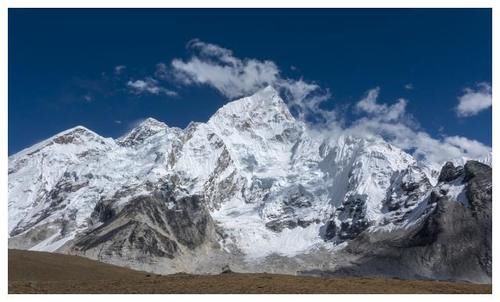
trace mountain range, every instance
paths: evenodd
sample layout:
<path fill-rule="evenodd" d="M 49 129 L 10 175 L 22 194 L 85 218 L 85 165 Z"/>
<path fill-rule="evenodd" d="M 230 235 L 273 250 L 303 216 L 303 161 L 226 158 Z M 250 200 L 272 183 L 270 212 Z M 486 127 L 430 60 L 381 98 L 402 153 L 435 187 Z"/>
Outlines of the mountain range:
<path fill-rule="evenodd" d="M 418 161 L 409 154 L 378 137 L 361 137 L 316 131 L 293 116 L 275 88 L 267 87 L 252 95 L 226 104 L 205 123 L 191 123 L 184 129 L 172 127 L 149 117 L 119 139 L 105 138 L 82 126 L 69 129 L 9 157 L 9 197 L 8 202 L 9 248 L 36 250 L 79 255 L 110 263 L 158 273 L 219 273 L 228 269 L 241 272 L 267 272 L 291 274 L 376 276 L 460 280 L 491 283 L 491 208 L 492 198 L 491 157 L 479 160 L 450 159 L 450 162 L 428 164 Z"/>

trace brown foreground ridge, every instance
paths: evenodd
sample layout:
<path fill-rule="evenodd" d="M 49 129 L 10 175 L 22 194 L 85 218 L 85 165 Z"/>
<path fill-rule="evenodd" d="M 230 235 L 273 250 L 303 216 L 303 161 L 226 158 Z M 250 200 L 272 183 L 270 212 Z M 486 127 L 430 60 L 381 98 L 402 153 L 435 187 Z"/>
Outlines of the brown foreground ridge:
<path fill-rule="evenodd" d="M 20 293 L 178 293 L 196 294 L 209 293 L 230 293 L 239 294 L 266 293 L 295 294 L 318 293 L 324 294 L 331 293 L 471 293 L 489 294 L 492 290 L 491 285 L 452 282 L 407 280 L 375 278 L 363 278 L 315 277 L 267 274 L 225 273 L 218 275 L 198 275 L 180 274 L 163 276 L 124 268 L 107 264 L 81 257 L 53 253 L 13 250 L 9 250 L 8 271 L 9 294 Z"/>

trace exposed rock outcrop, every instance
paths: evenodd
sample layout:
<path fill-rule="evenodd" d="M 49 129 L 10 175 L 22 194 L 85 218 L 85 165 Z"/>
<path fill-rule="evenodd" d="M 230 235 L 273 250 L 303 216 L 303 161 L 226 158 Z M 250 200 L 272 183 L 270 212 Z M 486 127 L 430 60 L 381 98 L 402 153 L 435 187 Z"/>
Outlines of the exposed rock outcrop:
<path fill-rule="evenodd" d="M 452 177 L 440 177 L 442 186 L 462 176 L 470 204 L 464 204 L 452 199 L 434 189 L 427 200 L 426 210 L 429 214 L 417 224 L 407 229 L 398 230 L 390 233 L 380 231 L 370 232 L 365 232 L 350 242 L 346 250 L 347 255 L 353 259 L 353 264 L 339 267 L 333 274 L 350 275 L 395 276 L 393 277 L 462 280 L 487 283 L 491 281 L 491 262 L 492 258 L 491 249 L 491 206 L 492 202 L 491 187 L 492 183 L 491 174 L 491 167 L 474 161 L 468 161 L 463 169 L 455 169 Z M 440 175 L 449 175 L 450 165 L 446 165 Z"/>

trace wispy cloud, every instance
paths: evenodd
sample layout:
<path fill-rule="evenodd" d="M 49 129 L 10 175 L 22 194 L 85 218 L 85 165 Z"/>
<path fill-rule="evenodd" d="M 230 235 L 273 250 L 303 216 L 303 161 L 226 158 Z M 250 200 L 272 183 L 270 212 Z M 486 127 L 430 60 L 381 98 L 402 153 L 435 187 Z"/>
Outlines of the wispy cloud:
<path fill-rule="evenodd" d="M 414 85 L 411 83 L 407 83 L 409 84 L 405 84 L 404 88 L 407 90 L 412 90 L 414 89 Z"/>
<path fill-rule="evenodd" d="M 357 102 L 355 107 L 358 112 L 363 112 L 371 116 L 381 117 L 379 118 L 386 121 L 392 121 L 400 119 L 406 112 L 407 99 L 400 99 L 395 103 L 391 105 L 377 103 L 377 99 L 381 88 L 377 87 L 376 88 L 369 90 L 364 98 Z"/>
<path fill-rule="evenodd" d="M 193 56 L 188 60 L 174 59 L 171 63 L 173 70 L 173 74 L 176 80 L 185 85 L 196 84 L 205 84 L 211 86 L 227 97 L 232 98 L 238 97 L 250 94 L 261 88 L 277 82 L 279 78 L 279 70 L 275 63 L 271 61 L 262 61 L 254 59 L 241 59 L 234 57 L 232 51 L 213 44 L 202 42 L 198 40 L 193 40 L 188 43 L 188 48 L 193 52 Z"/>
<path fill-rule="evenodd" d="M 91 102 L 93 101 L 93 97 L 89 94 L 87 94 L 83 96 L 83 99 L 87 102 Z"/>
<path fill-rule="evenodd" d="M 372 89 L 367 92 L 365 97 L 358 102 L 357 102 L 355 107 L 358 112 L 362 112 L 368 114 L 366 115 L 377 117 L 385 121 L 395 121 L 401 119 L 401 117 L 405 115 L 406 111 L 406 105 L 408 101 L 404 99 L 400 99 L 395 103 L 391 105 L 377 103 L 377 99 L 380 92 L 380 86 Z"/>
<path fill-rule="evenodd" d="M 476 89 L 468 88 L 464 89 L 464 94 L 458 98 L 459 102 L 456 108 L 456 112 L 459 117 L 467 117 L 476 115 L 480 112 L 489 108 L 492 106 L 492 94 L 491 85 L 488 83 L 480 83 L 476 85 Z"/>
<path fill-rule="evenodd" d="M 491 152 L 491 148 L 477 141 L 460 136 L 448 136 L 444 135 L 440 138 L 434 138 L 429 134 L 421 129 L 413 116 L 406 111 L 407 100 L 400 99 L 391 105 L 383 104 L 378 102 L 380 88 L 375 88 L 368 91 L 365 97 L 360 100 L 356 105 L 356 111 L 366 114 L 354 122 L 351 126 L 345 129 L 345 133 L 360 136 L 380 136 L 390 143 L 402 149 L 410 152 L 418 159 L 430 162 L 438 163 L 455 158 L 465 157 L 472 158 L 477 158 L 485 156 Z"/>
<path fill-rule="evenodd" d="M 137 94 L 149 94 L 158 95 L 162 94 L 170 96 L 176 96 L 177 94 L 176 92 L 162 87 L 158 84 L 158 81 L 149 77 L 143 80 L 127 81 L 127 85 L 132 93 Z"/>
<path fill-rule="evenodd" d="M 156 65 L 156 69 L 154 73 L 154 76 L 159 79 L 168 79 L 168 68 L 166 64 L 162 62 L 161 62 Z"/>
<path fill-rule="evenodd" d="M 117 75 L 119 75 L 123 73 L 126 68 L 126 66 L 124 65 L 117 65 L 119 66 L 115 66 L 114 69 L 114 73 Z"/>

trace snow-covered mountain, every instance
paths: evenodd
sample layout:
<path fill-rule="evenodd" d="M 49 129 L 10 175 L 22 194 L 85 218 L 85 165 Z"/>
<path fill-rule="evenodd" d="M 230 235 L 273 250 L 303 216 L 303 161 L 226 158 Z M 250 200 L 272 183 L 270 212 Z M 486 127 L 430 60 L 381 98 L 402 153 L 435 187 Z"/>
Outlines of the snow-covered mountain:
<path fill-rule="evenodd" d="M 68 130 L 9 157 L 9 247 L 16 248 L 79 254 L 109 262 L 157 272 L 219 272 L 222 267 L 229 265 L 236 271 L 276 271 L 290 273 L 321 271 L 333 272 L 363 255 L 348 253 L 361 240 L 412 238 L 435 216 L 439 198 L 470 209 L 470 180 L 467 164 L 458 171 L 462 176 L 450 180 L 445 177 L 429 176 L 429 168 L 415 161 L 412 156 L 380 139 L 368 139 L 340 135 L 333 139 L 318 135 L 292 116 L 284 102 L 271 86 L 253 95 L 227 104 L 221 108 L 205 123 L 192 123 L 184 129 L 173 128 L 150 117 L 119 139 L 104 138 L 81 126 Z M 473 272 L 456 278 L 477 281 L 491 279 L 483 265 Z M 431 272 L 408 272 L 409 277 L 454 278 L 449 271 L 438 273 Z M 482 192 L 491 186 L 491 168 L 482 164 L 477 174 L 483 177 L 489 168 L 490 179 L 474 188 Z M 480 202 L 488 202 L 483 195 Z"/>

